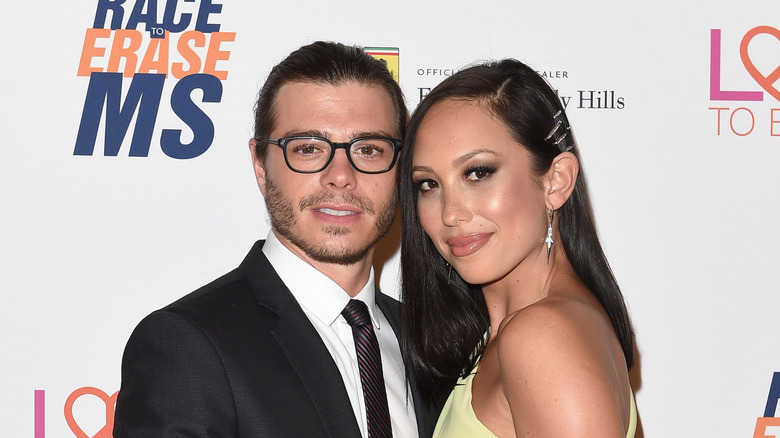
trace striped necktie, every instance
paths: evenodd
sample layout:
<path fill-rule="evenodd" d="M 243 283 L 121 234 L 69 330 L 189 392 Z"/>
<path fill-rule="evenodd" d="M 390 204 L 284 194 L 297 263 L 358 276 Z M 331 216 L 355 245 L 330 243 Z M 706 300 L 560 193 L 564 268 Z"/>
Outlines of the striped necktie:
<path fill-rule="evenodd" d="M 361 301 L 352 299 L 341 313 L 352 328 L 356 350 L 362 387 L 366 406 L 369 438 L 392 438 L 392 432 L 385 386 L 383 376 L 380 351 L 366 304 Z"/>

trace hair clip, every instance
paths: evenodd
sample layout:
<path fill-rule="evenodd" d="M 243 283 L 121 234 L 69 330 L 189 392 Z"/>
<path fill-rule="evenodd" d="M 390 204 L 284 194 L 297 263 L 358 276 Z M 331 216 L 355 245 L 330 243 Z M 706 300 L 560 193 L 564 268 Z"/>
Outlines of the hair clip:
<path fill-rule="evenodd" d="M 571 129 L 569 125 L 563 120 L 562 115 L 562 110 L 559 110 L 553 117 L 556 122 L 555 125 L 548 135 L 545 137 L 545 141 L 549 140 L 554 137 L 554 143 L 557 147 L 566 138 L 569 133 Z M 573 144 L 566 147 L 564 151 L 570 151 L 574 146 Z M 562 133 L 558 133 L 558 130 L 563 126 L 564 128 Z"/>

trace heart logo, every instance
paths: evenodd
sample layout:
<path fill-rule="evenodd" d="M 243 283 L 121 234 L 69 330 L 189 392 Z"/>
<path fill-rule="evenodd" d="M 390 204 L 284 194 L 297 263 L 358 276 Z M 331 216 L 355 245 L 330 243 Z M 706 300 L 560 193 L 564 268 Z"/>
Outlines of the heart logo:
<path fill-rule="evenodd" d="M 98 388 L 90 387 L 83 387 L 73 392 L 66 401 L 64 411 L 66 421 L 71 430 L 77 438 L 112 438 L 112 433 L 114 421 L 114 410 L 118 391 L 110 396 Z M 73 411 L 73 407 L 77 399 L 86 395 L 93 396 L 103 401 L 106 409 L 105 413 L 106 423 L 95 435 L 89 436 L 80 426 L 74 418 Z"/>
<path fill-rule="evenodd" d="M 748 51 L 748 47 L 752 39 L 756 36 L 762 34 L 768 34 L 773 36 L 780 41 L 780 30 L 769 26 L 759 26 L 750 30 L 743 38 L 740 45 L 740 56 L 745 67 L 750 74 L 759 85 L 776 99 L 780 101 L 780 91 L 773 85 L 780 77 L 780 66 L 776 68 L 768 75 L 764 76 L 755 66 L 749 56 Z"/>

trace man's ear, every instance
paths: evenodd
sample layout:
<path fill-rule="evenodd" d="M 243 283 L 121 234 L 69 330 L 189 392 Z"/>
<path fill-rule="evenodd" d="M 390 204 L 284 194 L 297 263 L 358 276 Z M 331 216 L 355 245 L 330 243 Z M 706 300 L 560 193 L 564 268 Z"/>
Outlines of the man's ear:
<path fill-rule="evenodd" d="M 547 207 L 553 210 L 559 209 L 570 197 L 575 187 L 579 171 L 579 162 L 575 155 L 570 152 L 563 152 L 555 157 L 546 175 L 545 182 L 545 198 Z"/>
<path fill-rule="evenodd" d="M 265 183 L 266 179 L 265 164 L 263 158 L 257 156 L 257 142 L 253 137 L 249 141 L 249 148 L 251 153 L 253 164 L 254 171 L 259 188 L 264 197 L 266 193 L 266 185 Z"/>

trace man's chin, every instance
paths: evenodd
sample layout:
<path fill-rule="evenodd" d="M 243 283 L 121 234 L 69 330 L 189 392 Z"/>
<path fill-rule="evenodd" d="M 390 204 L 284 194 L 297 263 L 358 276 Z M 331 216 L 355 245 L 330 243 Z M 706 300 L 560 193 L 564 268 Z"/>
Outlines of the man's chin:
<path fill-rule="evenodd" d="M 326 226 L 323 231 L 328 237 L 325 238 L 336 238 L 352 234 L 353 230 L 349 227 L 339 226 Z"/>
<path fill-rule="evenodd" d="M 344 265 L 352 265 L 362 261 L 368 256 L 369 248 L 338 247 L 336 248 L 321 246 L 317 248 L 303 248 L 306 254 L 312 259 L 318 262 L 324 263 Z"/>
<path fill-rule="evenodd" d="M 359 239 L 355 235 L 355 230 L 344 227 L 328 227 L 323 233 L 319 233 L 315 236 L 304 237 L 288 234 L 284 236 L 308 258 L 314 261 L 322 263 L 345 265 L 351 265 L 363 261 L 369 254 L 375 242 L 369 238 Z"/>

